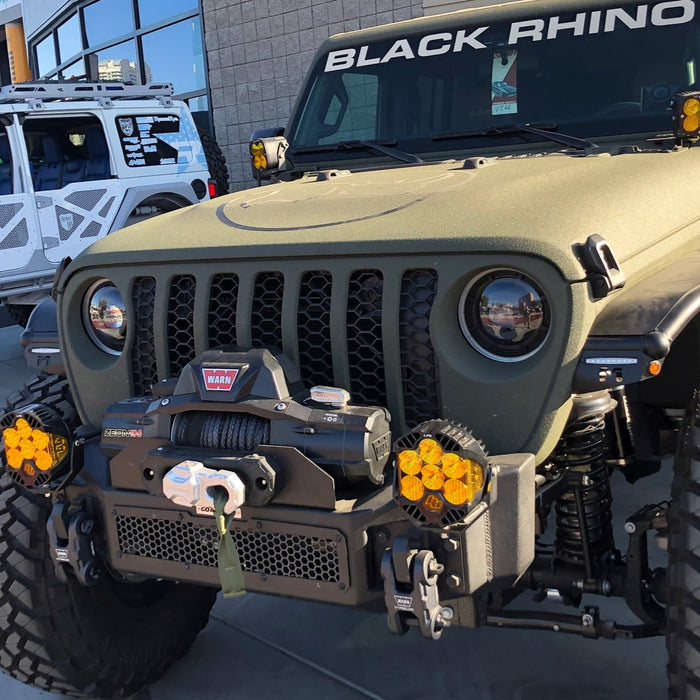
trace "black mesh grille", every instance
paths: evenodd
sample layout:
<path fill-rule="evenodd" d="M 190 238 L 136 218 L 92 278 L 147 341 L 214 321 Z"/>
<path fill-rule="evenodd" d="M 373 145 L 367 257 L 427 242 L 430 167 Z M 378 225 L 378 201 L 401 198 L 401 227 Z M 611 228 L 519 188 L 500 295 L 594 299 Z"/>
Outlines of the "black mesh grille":
<path fill-rule="evenodd" d="M 134 339 L 131 351 L 132 373 L 135 394 L 140 395 L 148 393 L 153 385 L 157 380 L 157 372 L 155 354 L 154 331 L 154 311 L 156 288 L 156 280 L 151 277 L 141 277 L 134 280 L 132 291 Z"/>
<path fill-rule="evenodd" d="M 189 274 L 174 277 L 171 284 L 168 308 L 169 367 L 169 376 L 177 376 L 186 365 L 195 357 L 194 324 L 195 278 Z"/>
<path fill-rule="evenodd" d="M 237 344 L 236 323 L 237 304 L 239 291 L 239 280 L 237 274 L 219 274 L 214 277 L 211 284 L 208 317 L 208 328 L 209 346 L 213 348 L 221 346 Z"/>
<path fill-rule="evenodd" d="M 386 405 L 386 395 L 384 370 L 382 323 L 383 279 L 381 272 L 374 270 L 354 272 L 350 278 L 347 307 L 347 332 L 348 366 L 350 377 L 350 391 L 356 403 L 375 405 Z"/>
<path fill-rule="evenodd" d="M 254 347 L 282 348 L 282 307 L 284 284 L 284 276 L 279 272 L 262 272 L 257 275 L 255 280 L 253 310 L 251 316 L 251 338 Z"/>
<path fill-rule="evenodd" d="M 232 534 L 244 571 L 327 582 L 337 582 L 341 579 L 337 543 L 333 538 L 312 537 L 295 533 L 233 528 Z M 143 518 L 138 516 L 118 515 L 116 520 L 119 549 L 123 554 L 209 567 L 217 567 L 218 538 L 214 528 L 201 527 L 189 522 L 174 520 Z"/>
<path fill-rule="evenodd" d="M 332 278 L 330 273 L 325 271 L 306 272 L 301 281 L 298 306 L 298 325 L 299 363 L 302 378 L 312 385 L 333 385 L 333 376 L 330 332 L 331 324 L 331 298 Z"/>
<path fill-rule="evenodd" d="M 400 303 L 399 336 L 406 424 L 412 428 L 426 420 L 435 418 L 436 408 L 439 404 L 439 390 L 436 359 L 429 332 L 430 315 L 437 289 L 437 273 L 433 270 L 413 270 L 404 274 L 402 281 Z"/>

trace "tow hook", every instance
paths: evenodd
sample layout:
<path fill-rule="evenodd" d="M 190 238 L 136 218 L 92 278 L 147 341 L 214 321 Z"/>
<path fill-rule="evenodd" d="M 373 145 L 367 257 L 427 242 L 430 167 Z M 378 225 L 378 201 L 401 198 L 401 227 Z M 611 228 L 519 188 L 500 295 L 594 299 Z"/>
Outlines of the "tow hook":
<path fill-rule="evenodd" d="M 408 631 L 409 626 L 418 625 L 422 634 L 425 638 L 437 640 L 441 636 L 443 629 L 449 625 L 454 613 L 451 608 L 442 606 L 439 599 L 437 582 L 439 575 L 444 572 L 444 566 L 437 561 L 432 551 L 410 549 L 406 538 L 398 538 L 390 549 L 386 550 L 382 558 L 381 574 L 384 581 L 385 601 L 387 609 L 387 622 L 390 631 L 395 634 L 403 634 Z"/>
<path fill-rule="evenodd" d="M 102 564 L 96 552 L 93 537 L 95 526 L 95 519 L 85 510 L 83 505 L 71 508 L 66 502 L 56 502 L 47 522 L 47 531 L 57 577 L 63 582 L 67 582 L 67 570 L 71 568 L 80 583 L 85 586 L 93 586 L 98 582 L 102 569 Z"/>

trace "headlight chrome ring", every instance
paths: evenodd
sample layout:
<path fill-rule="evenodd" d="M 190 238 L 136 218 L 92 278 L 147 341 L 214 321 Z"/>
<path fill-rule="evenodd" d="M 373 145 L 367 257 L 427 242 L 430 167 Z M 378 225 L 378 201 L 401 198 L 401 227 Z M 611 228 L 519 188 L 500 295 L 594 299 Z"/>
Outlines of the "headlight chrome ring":
<path fill-rule="evenodd" d="M 109 354 L 117 356 L 121 354 L 124 348 L 127 328 L 127 310 L 121 294 L 112 281 L 106 279 L 102 279 L 91 285 L 84 298 L 83 307 L 83 322 L 88 334 L 97 347 Z"/>
<path fill-rule="evenodd" d="M 543 346 L 549 334 L 551 323 L 551 312 L 549 304 L 540 286 L 527 275 L 512 269 L 492 269 L 477 276 L 464 288 L 459 303 L 459 321 L 463 334 L 472 347 L 485 357 L 502 362 L 518 362 L 531 357 Z"/>

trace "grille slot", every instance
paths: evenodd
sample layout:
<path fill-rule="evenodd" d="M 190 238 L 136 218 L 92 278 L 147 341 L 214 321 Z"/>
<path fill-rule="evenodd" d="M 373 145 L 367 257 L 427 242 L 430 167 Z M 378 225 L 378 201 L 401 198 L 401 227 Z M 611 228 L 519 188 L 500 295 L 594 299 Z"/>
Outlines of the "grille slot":
<path fill-rule="evenodd" d="M 402 281 L 400 303 L 399 335 L 406 424 L 412 428 L 424 421 L 435 417 L 435 409 L 439 404 L 439 395 L 437 369 L 437 363 L 429 332 L 430 315 L 437 289 L 437 273 L 433 270 L 413 270 L 404 274 Z"/>
<path fill-rule="evenodd" d="M 210 347 L 216 347 L 237 344 L 236 319 L 239 290 L 239 280 L 237 274 L 219 274 L 214 277 L 210 289 L 210 295 L 208 315 L 208 334 Z"/>
<path fill-rule="evenodd" d="M 386 405 L 386 395 L 384 371 L 382 324 L 383 280 L 381 272 L 375 270 L 355 271 L 349 280 L 347 315 L 347 335 L 348 367 L 350 375 L 350 391 L 355 402 L 373 405 Z"/>
<path fill-rule="evenodd" d="M 282 308 L 284 285 L 284 278 L 281 272 L 261 272 L 256 277 L 254 288 L 254 302 L 251 317 L 251 339 L 254 347 L 282 348 Z"/>
<path fill-rule="evenodd" d="M 152 386 L 157 380 L 154 331 L 154 310 L 156 291 L 156 280 L 151 277 L 141 277 L 134 280 L 132 291 L 134 339 L 131 351 L 132 373 L 135 394 L 140 395 L 150 392 Z"/>
<path fill-rule="evenodd" d="M 331 301 L 332 279 L 331 274 L 326 271 L 306 272 L 301 281 L 298 308 L 298 325 L 299 365 L 303 379 L 313 385 L 333 385 L 333 373 L 330 332 L 331 324 Z"/>
<path fill-rule="evenodd" d="M 277 576 L 335 583 L 341 581 L 341 569 L 337 540 L 332 537 L 313 536 L 300 532 L 285 532 L 237 527 L 232 529 L 232 534 L 244 571 Z M 190 521 L 171 520 L 162 518 L 148 518 L 131 515 L 116 515 L 116 525 L 119 550 L 127 555 L 208 567 L 216 567 L 218 560 L 218 538 L 214 527 L 199 526 Z"/>
<path fill-rule="evenodd" d="M 181 275 L 173 278 L 171 285 L 168 309 L 168 336 L 170 345 L 169 352 L 169 376 L 177 376 L 181 371 L 196 355 L 194 337 L 194 307 L 196 283 L 194 277 L 190 275 Z"/>

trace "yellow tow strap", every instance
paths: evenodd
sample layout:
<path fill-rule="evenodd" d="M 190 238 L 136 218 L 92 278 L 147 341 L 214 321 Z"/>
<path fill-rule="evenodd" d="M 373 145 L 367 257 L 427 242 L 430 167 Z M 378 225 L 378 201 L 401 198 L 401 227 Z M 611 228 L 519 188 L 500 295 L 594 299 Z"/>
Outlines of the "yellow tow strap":
<path fill-rule="evenodd" d="M 228 492 L 224 489 L 217 488 L 214 495 L 214 506 L 217 529 L 219 536 L 218 559 L 218 568 L 222 591 L 225 598 L 235 597 L 245 593 L 244 578 L 239 556 L 230 531 L 230 527 L 233 517 L 233 513 L 226 515 L 223 510 L 228 499 Z"/>

